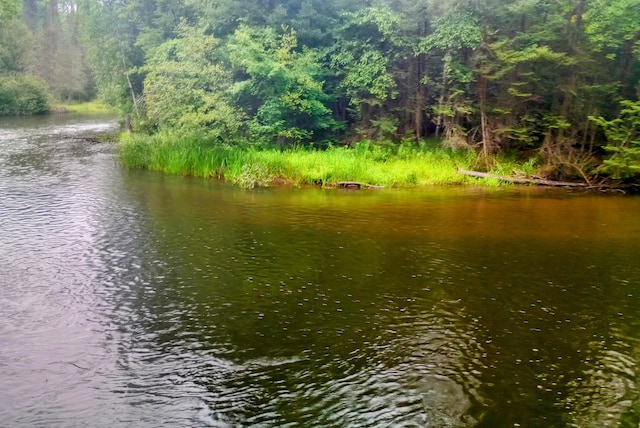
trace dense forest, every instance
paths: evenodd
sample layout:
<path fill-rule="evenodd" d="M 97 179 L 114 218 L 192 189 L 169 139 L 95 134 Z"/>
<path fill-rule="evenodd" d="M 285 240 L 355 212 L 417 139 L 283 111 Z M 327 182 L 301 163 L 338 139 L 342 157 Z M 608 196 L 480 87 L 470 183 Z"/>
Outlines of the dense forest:
<path fill-rule="evenodd" d="M 0 114 L 21 112 L 8 101 L 18 93 L 39 94 L 44 88 L 57 99 L 89 99 L 96 96 L 131 116 L 138 131 L 153 132 L 171 131 L 201 136 L 207 142 L 267 144 L 283 147 L 353 143 L 359 140 L 406 142 L 439 136 L 451 148 L 473 148 L 486 157 L 508 152 L 541 159 L 548 177 L 605 176 L 636 182 L 640 176 L 640 86 L 640 0 L 216 0 L 3 0 L 0 12 Z"/>

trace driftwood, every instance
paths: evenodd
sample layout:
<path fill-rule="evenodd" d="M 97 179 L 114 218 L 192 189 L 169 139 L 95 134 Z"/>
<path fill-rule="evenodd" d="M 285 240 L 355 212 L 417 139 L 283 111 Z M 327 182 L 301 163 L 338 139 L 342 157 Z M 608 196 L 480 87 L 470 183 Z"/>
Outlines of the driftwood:
<path fill-rule="evenodd" d="M 458 172 L 464 175 L 482 178 L 492 178 L 518 184 L 532 184 L 546 186 L 566 187 L 593 188 L 602 188 L 607 186 L 595 186 L 584 183 L 568 182 L 544 179 L 504 176 L 493 174 L 466 170 L 458 168 Z"/>
<path fill-rule="evenodd" d="M 378 186 L 365 183 L 363 183 L 355 181 L 341 181 L 336 183 L 337 187 L 343 188 L 364 189 L 381 189 L 385 187 L 383 186 Z"/>

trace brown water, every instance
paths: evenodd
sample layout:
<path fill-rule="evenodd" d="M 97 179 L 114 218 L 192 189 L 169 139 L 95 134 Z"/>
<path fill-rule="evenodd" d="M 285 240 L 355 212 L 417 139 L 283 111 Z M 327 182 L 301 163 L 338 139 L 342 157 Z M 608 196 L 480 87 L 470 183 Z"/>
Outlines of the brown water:
<path fill-rule="evenodd" d="M 513 427 L 638 427 L 640 423 L 640 198 L 532 188 L 483 189 L 451 187 L 410 190 L 352 191 L 283 188 L 246 191 L 219 182 L 124 170 L 118 165 L 113 145 L 88 143 L 71 137 L 100 133 L 116 125 L 103 119 L 70 116 L 31 120 L 2 120 L 0 127 L 0 427 L 238 427 Z"/>

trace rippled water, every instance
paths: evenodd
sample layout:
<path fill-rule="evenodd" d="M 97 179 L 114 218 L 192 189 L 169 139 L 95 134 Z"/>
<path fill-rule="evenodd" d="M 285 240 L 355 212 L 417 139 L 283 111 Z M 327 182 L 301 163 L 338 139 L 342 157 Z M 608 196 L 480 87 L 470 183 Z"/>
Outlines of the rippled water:
<path fill-rule="evenodd" d="M 0 426 L 85 427 L 235 426 L 412 427 L 596 427 L 611 426 L 638 427 L 640 420 L 638 381 L 640 357 L 640 198 L 536 189 L 433 188 L 418 190 L 350 191 L 299 189 L 241 190 L 219 182 L 124 170 L 118 165 L 113 145 L 91 143 L 74 137 L 104 133 L 117 125 L 102 118 L 63 117 L 0 121 Z"/>

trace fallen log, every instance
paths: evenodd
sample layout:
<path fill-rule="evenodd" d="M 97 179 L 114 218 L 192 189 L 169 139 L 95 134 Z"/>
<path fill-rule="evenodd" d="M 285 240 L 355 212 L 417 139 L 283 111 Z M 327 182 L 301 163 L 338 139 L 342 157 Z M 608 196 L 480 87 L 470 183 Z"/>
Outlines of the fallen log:
<path fill-rule="evenodd" d="M 463 175 L 481 178 L 491 178 L 513 183 L 518 184 L 532 184 L 545 186 L 568 187 L 593 188 L 601 188 L 604 186 L 593 186 L 585 183 L 567 182 L 544 179 L 528 178 L 507 176 L 503 176 L 494 174 L 475 171 L 471 171 L 458 168 L 458 172 Z"/>
<path fill-rule="evenodd" d="M 381 189 L 385 187 L 383 186 L 378 186 L 365 183 L 363 183 L 355 181 L 341 181 L 336 183 L 337 187 L 344 188 L 370 189 Z"/>

